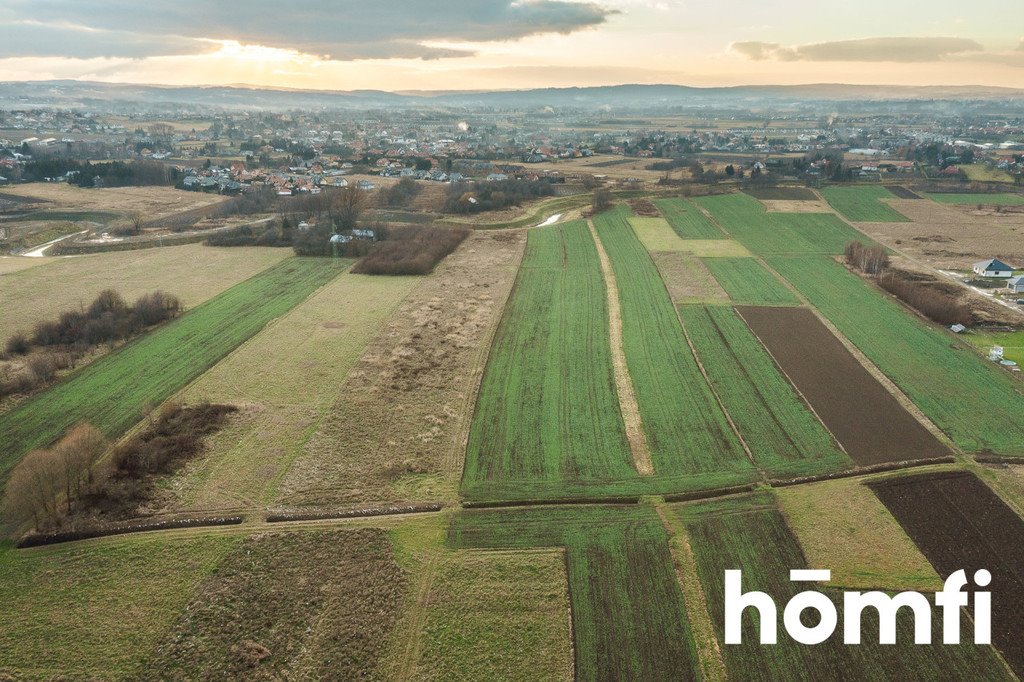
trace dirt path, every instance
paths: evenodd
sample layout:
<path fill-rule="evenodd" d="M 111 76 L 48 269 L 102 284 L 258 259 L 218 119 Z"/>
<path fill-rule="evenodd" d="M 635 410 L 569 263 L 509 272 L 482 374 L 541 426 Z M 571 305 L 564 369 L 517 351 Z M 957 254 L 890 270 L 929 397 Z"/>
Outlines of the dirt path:
<path fill-rule="evenodd" d="M 616 279 L 606 252 L 599 238 L 592 221 L 588 221 L 588 225 L 597 248 L 606 285 L 609 311 L 611 352 L 617 393 L 628 439 L 635 466 L 640 475 L 649 476 L 654 474 L 653 464 L 643 428 L 631 378 L 629 374 L 623 350 L 620 302 Z"/>
<path fill-rule="evenodd" d="M 60 237 L 39 246 L 34 249 L 23 254 L 23 257 L 38 258 L 44 257 L 47 250 L 51 247 L 60 242 L 89 233 L 87 230 L 82 231 Z"/>

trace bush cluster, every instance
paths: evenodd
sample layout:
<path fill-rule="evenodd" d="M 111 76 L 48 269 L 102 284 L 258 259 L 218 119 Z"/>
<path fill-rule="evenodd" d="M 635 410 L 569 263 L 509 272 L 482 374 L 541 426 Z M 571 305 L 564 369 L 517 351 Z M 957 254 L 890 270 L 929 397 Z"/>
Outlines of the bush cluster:
<path fill-rule="evenodd" d="M 957 295 L 936 286 L 933 282 L 915 280 L 910 273 L 896 270 L 886 272 L 879 277 L 878 282 L 880 286 L 933 321 L 947 326 L 955 324 L 971 324 L 974 316 L 971 307 L 961 302 Z"/>
<path fill-rule="evenodd" d="M 554 183 L 544 180 L 504 180 L 484 183 L 457 183 L 450 186 L 443 209 L 445 213 L 462 214 L 476 213 L 500 209 L 516 205 L 528 200 L 543 197 L 553 196 L 555 192 Z"/>
<path fill-rule="evenodd" d="M 356 264 L 352 272 L 361 274 L 380 275 L 422 275 L 431 272 L 438 263 L 457 248 L 470 235 L 470 229 L 452 229 L 422 226 L 411 226 L 389 230 L 388 240 L 373 244 L 369 253 Z"/>

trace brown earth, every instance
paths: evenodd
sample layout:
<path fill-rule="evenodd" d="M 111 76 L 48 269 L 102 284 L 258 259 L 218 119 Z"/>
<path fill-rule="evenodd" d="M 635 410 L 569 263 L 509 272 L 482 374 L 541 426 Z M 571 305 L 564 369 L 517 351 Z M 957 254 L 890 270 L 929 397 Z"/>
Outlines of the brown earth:
<path fill-rule="evenodd" d="M 475 232 L 411 293 L 374 342 L 370 343 L 338 392 L 338 400 L 308 442 L 304 452 L 282 483 L 279 505 L 346 505 L 455 499 L 474 400 L 495 327 L 511 290 L 525 244 L 525 232 Z"/>
<path fill-rule="evenodd" d="M 862 466 L 888 462 L 948 456 L 951 452 L 903 407 L 857 360 L 808 308 L 744 307 L 736 308 L 783 370 L 856 463 Z"/>
<path fill-rule="evenodd" d="M 973 263 L 983 259 L 998 257 L 1012 264 L 1019 262 L 1024 263 L 1024 214 L 1005 214 L 999 217 L 973 215 L 959 211 L 956 207 L 928 200 L 890 199 L 885 202 L 913 222 L 869 223 L 858 223 L 856 227 L 876 240 L 938 269 L 969 270 Z"/>
<path fill-rule="evenodd" d="M 912 200 L 920 200 L 924 198 L 922 197 L 911 190 L 903 186 L 894 185 L 892 186 L 887 186 L 888 190 L 899 199 Z"/>
<path fill-rule="evenodd" d="M 769 213 L 775 212 L 788 213 L 832 213 L 834 212 L 830 205 L 823 201 L 795 200 L 762 200 L 761 202 Z"/>
<path fill-rule="evenodd" d="M 1024 521 L 975 476 L 966 471 L 891 478 L 868 484 L 903 527 L 943 579 L 963 568 L 969 581 L 966 592 L 977 590 L 972 579 L 976 570 L 989 570 L 993 581 L 986 589 L 992 593 L 992 642 L 1018 676 L 1024 675 L 1024 585 Z M 962 641 L 973 641 L 972 633 L 968 630 L 961 632 Z"/>
<path fill-rule="evenodd" d="M 408 577 L 395 561 L 387 532 L 376 528 L 343 531 L 258 534 L 243 540 L 199 587 L 196 595 L 157 648 L 139 679 L 275 680 L 280 679 L 375 679 L 388 636 L 398 617 Z"/>

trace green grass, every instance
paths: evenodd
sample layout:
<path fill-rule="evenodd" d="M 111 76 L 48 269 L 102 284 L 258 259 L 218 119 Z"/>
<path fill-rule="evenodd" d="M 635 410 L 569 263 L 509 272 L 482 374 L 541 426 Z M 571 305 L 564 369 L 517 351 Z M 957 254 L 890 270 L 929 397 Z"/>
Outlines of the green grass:
<path fill-rule="evenodd" d="M 909 222 L 908 219 L 890 206 L 882 202 L 881 199 L 891 199 L 896 197 L 883 186 L 871 185 L 870 186 L 830 187 L 821 190 L 822 195 L 833 208 L 849 220 L 857 222 Z"/>
<path fill-rule="evenodd" d="M 623 332 L 623 348 L 655 469 L 658 475 L 691 476 L 691 486 L 707 488 L 753 480 L 756 474 L 703 376 L 688 346 L 675 310 L 656 267 L 630 227 L 627 210 L 620 208 L 595 217 L 594 224 L 611 261 L 619 290 Z"/>
<path fill-rule="evenodd" d="M 699 667 L 681 590 L 674 569 L 665 531 L 653 507 L 575 507 L 466 511 L 454 516 L 448 541 L 456 548 L 506 548 L 565 547 L 574 636 L 575 670 L 577 680 L 618 679 L 697 679 Z"/>
<path fill-rule="evenodd" d="M 656 217 L 646 217 L 630 216 L 629 220 L 638 237 L 647 249 L 652 252 L 665 251 L 688 251 L 688 243 L 675 232 L 664 218 Z"/>
<path fill-rule="evenodd" d="M 959 166 L 960 169 L 970 181 L 976 182 L 1014 183 L 1014 177 L 1007 172 L 984 164 L 968 164 Z"/>
<path fill-rule="evenodd" d="M 148 406 L 157 406 L 259 331 L 270 321 L 284 314 L 342 271 L 349 263 L 324 259 L 293 259 L 285 261 L 231 288 L 168 324 L 73 374 L 65 381 L 0 416 L 0 475 L 6 474 L 27 450 L 50 445 L 77 422 L 87 421 L 111 437 L 118 436 L 140 420 Z"/>
<path fill-rule="evenodd" d="M 766 305 L 799 306 L 800 301 L 779 279 L 756 260 L 752 258 L 707 258 L 702 261 L 735 304 L 750 305 Z"/>
<path fill-rule="evenodd" d="M 675 232 L 683 239 L 722 239 L 723 235 L 720 229 L 715 225 L 690 201 L 680 198 L 654 200 L 654 203 Z"/>
<path fill-rule="evenodd" d="M 759 466 L 772 476 L 788 477 L 820 474 L 850 467 L 853 463 L 840 449 L 826 429 L 802 401 L 774 364 L 770 356 L 732 308 L 719 306 L 684 306 L 679 309 L 684 325 L 710 379 Z"/>
<path fill-rule="evenodd" d="M 712 214 L 727 232 L 749 249 L 758 254 L 841 254 L 848 243 L 853 240 L 872 243 L 867 237 L 852 228 L 833 214 L 817 213 L 768 213 L 759 201 L 741 192 L 718 196 L 702 197 L 695 200 Z"/>
<path fill-rule="evenodd" d="M 974 330 L 960 337 L 986 354 L 994 346 L 1000 346 L 1004 348 L 1004 359 L 1015 361 L 1020 365 L 1024 365 L 1024 331 L 1006 332 L 989 332 L 981 330 Z"/>
<path fill-rule="evenodd" d="M 0 678 L 6 671 L 21 679 L 137 679 L 152 649 L 175 621 L 199 584 L 238 543 L 235 537 L 210 535 L 191 538 L 140 537 L 31 550 L 0 549 L 0 601 L 3 605 L 3 625 L 0 629 Z"/>
<path fill-rule="evenodd" d="M 507 495 L 529 496 L 542 488 L 531 488 L 530 482 L 596 482 L 636 477 L 615 389 L 610 347 L 607 295 L 597 251 L 586 222 L 578 221 L 531 232 L 513 295 L 499 326 L 482 383 L 470 432 L 464 476 L 464 491 L 470 495 L 493 495 L 497 483 Z"/>
<path fill-rule="evenodd" d="M 912 622 L 902 612 L 897 624 L 897 645 L 878 645 L 878 612 L 865 609 L 862 625 L 862 645 L 852 646 L 842 644 L 842 595 L 836 589 L 818 588 L 833 600 L 841 617 L 836 634 L 821 644 L 806 647 L 791 640 L 782 625 L 782 608 L 793 596 L 805 589 L 817 589 L 789 581 L 789 570 L 808 567 L 797 543 L 769 494 L 674 508 L 687 527 L 701 581 L 720 641 L 728 673 L 738 679 L 1006 679 L 1010 678 L 991 647 L 942 645 L 942 619 L 932 618 L 933 645 L 914 645 Z M 742 590 L 762 590 L 773 597 L 778 608 L 778 645 L 760 645 L 757 612 L 750 608 L 744 613 L 741 645 L 724 645 L 724 570 L 742 569 Z M 970 624 L 963 623 L 963 632 L 970 632 Z"/>
<path fill-rule="evenodd" d="M 927 197 L 939 203 L 963 205 L 973 205 L 980 204 L 988 206 L 995 205 L 1024 205 L 1024 196 L 1007 193 L 925 193 Z"/>
<path fill-rule="evenodd" d="M 897 303 L 832 260 L 825 258 L 775 258 L 768 259 L 771 266 L 788 280 L 910 397 L 917 406 L 964 450 L 970 452 L 989 451 L 1006 455 L 1024 455 L 1024 387 L 1002 370 L 963 346 L 947 332 L 928 325 L 914 317 Z"/>

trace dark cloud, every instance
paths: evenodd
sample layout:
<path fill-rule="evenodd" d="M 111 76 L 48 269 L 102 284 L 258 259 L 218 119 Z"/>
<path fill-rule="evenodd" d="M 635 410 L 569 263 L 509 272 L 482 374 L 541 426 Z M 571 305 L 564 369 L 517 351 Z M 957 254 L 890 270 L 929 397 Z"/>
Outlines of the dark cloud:
<path fill-rule="evenodd" d="M 468 53 L 431 49 L 420 44 L 431 41 L 507 41 L 545 33 L 565 34 L 604 23 L 615 12 L 594 3 L 562 0 L 448 0 L 441 2 L 418 0 L 332 0 L 295 4 L 257 0 L 241 3 L 212 0 L 155 0 L 144 4 L 133 0 L 5 0 L 0 11 L 0 29 L 8 36 L 32 22 L 34 38 L 0 41 L 0 56 L 138 56 L 176 54 L 197 39 L 224 39 L 289 49 L 340 59 L 399 57 L 435 58 Z"/>
<path fill-rule="evenodd" d="M 935 62 L 956 55 L 973 52 L 982 52 L 984 48 L 978 42 L 968 39 L 945 37 L 893 37 L 889 38 L 871 38 L 828 42 L 787 47 L 774 43 L 753 41 L 733 43 L 731 49 L 755 60 L 800 61 L 832 62 L 837 61 L 860 62 Z"/>

